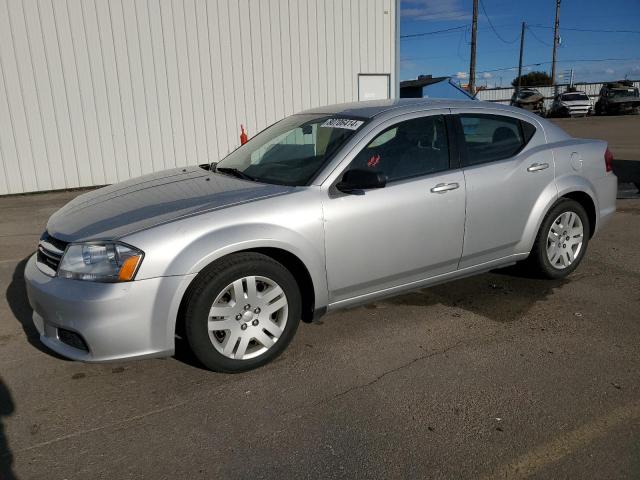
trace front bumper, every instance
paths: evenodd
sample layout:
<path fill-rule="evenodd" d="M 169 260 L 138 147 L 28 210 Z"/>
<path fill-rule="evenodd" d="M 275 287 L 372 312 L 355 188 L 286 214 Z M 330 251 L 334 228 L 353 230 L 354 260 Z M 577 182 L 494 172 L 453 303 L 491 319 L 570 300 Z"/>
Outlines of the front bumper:
<path fill-rule="evenodd" d="M 175 321 L 181 295 L 192 276 L 161 277 L 124 283 L 101 283 L 66 279 L 47 276 L 37 268 L 34 255 L 29 260 L 25 268 L 25 278 L 29 302 L 33 310 L 33 321 L 40 334 L 41 341 L 55 352 L 71 359 L 92 362 L 111 361 L 141 357 L 168 356 L 173 354 Z M 80 335 L 86 345 L 86 350 L 62 341 L 68 333 L 64 330 Z"/>
<path fill-rule="evenodd" d="M 591 113 L 591 109 L 590 107 L 578 106 L 572 106 L 574 107 L 570 107 L 566 108 L 566 114 L 570 116 L 586 116 L 590 114 Z"/>

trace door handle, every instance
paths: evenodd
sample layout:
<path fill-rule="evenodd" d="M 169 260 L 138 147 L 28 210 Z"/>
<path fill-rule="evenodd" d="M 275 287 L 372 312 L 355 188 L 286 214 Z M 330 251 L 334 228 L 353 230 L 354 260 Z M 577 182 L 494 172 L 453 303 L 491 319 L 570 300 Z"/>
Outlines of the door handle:
<path fill-rule="evenodd" d="M 430 190 L 433 193 L 444 193 L 447 191 L 453 190 L 459 188 L 459 184 L 457 183 L 442 183 L 438 184 Z"/>
<path fill-rule="evenodd" d="M 550 164 L 546 163 L 538 164 L 539 163 L 534 163 L 528 167 L 527 170 L 529 172 L 535 172 L 543 170 L 548 168 Z"/>

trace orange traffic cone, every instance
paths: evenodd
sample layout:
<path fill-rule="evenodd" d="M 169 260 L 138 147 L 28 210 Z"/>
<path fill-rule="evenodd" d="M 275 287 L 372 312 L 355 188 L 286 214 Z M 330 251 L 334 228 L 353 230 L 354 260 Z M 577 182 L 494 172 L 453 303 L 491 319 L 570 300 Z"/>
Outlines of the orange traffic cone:
<path fill-rule="evenodd" d="M 248 142 L 248 138 L 247 134 L 244 129 L 244 127 L 241 123 L 241 130 L 240 139 L 241 145 L 243 145 Z"/>

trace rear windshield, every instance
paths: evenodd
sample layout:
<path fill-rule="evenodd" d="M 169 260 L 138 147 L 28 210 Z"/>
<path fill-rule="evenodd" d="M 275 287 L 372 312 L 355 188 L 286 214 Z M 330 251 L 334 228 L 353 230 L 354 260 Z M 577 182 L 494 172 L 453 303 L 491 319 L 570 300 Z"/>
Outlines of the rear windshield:
<path fill-rule="evenodd" d="M 588 101 L 589 99 L 587 95 L 582 93 L 570 93 L 566 94 L 563 94 L 561 98 L 564 101 Z"/>
<path fill-rule="evenodd" d="M 609 91 L 609 97 L 637 97 L 638 95 L 638 89 L 630 88 L 626 89 L 613 89 Z"/>

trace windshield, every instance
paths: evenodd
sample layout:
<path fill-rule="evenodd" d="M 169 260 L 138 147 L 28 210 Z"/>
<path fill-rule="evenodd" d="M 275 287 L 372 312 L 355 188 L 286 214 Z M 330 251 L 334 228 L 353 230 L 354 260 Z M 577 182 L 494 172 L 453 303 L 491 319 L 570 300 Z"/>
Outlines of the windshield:
<path fill-rule="evenodd" d="M 349 118 L 340 115 L 314 114 L 303 114 L 288 117 L 264 130 L 218 163 L 216 167 L 221 173 L 239 176 L 261 182 L 295 186 L 307 185 L 317 173 L 349 138 L 365 123 L 365 119 Z"/>
<path fill-rule="evenodd" d="M 638 89 L 630 88 L 626 89 L 614 89 L 609 91 L 608 96 L 611 97 L 637 97 L 638 95 Z"/>
<path fill-rule="evenodd" d="M 563 94 L 561 98 L 563 102 L 564 101 L 588 101 L 589 99 L 587 95 L 582 93 L 570 93 L 568 94 Z"/>

